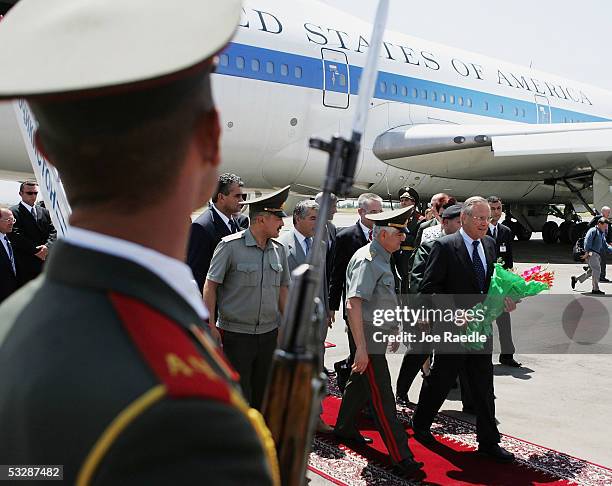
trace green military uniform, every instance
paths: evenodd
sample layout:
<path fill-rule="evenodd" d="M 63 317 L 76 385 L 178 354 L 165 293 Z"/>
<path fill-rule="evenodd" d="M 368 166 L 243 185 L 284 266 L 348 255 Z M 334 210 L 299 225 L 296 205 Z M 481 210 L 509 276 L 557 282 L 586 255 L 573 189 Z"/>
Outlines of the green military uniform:
<path fill-rule="evenodd" d="M 406 351 L 402 361 L 396 385 L 397 401 L 408 401 L 408 392 L 416 376 L 426 361 L 431 355 L 433 351 L 433 347 L 431 343 L 423 343 L 422 342 L 412 344 L 410 349 Z M 437 238 L 428 240 L 420 244 L 414 253 L 410 278 L 410 292 L 413 296 L 410 303 L 413 307 L 418 308 L 423 305 L 422 296 L 413 295 L 419 293 L 419 286 L 424 276 L 427 261 L 436 240 L 445 235 L 441 229 Z M 460 217 L 462 205 L 458 204 L 445 209 L 442 215 L 442 219 L 451 219 Z"/>
<path fill-rule="evenodd" d="M 63 464 L 65 484 L 90 485 L 126 484 L 139 485 L 193 484 L 203 477 L 212 484 L 248 482 L 271 485 L 276 467 L 270 436 L 259 413 L 247 407 L 239 392 L 235 372 L 226 364 L 219 349 L 197 324 L 202 321 L 193 308 L 164 281 L 147 269 L 128 260 L 58 241 L 42 275 L 5 302 L 0 309 L 0 457 L 8 464 Z"/>
<path fill-rule="evenodd" d="M 279 299 L 281 286 L 289 286 L 290 276 L 286 247 L 277 240 L 269 238 L 263 250 L 258 245 L 250 229 L 224 237 L 215 250 L 206 279 L 217 283 L 218 327 L 223 331 L 222 340 L 225 354 L 240 375 L 240 382 L 247 400 L 257 409 L 261 406 L 281 322 Z M 271 212 L 280 216 L 285 214 L 281 208 L 288 195 L 289 186 L 276 192 L 248 202 L 252 214 L 262 211 Z"/>
<path fill-rule="evenodd" d="M 178 259 L 173 240 L 187 243 L 186 231 L 149 238 L 138 231 L 138 223 L 150 224 L 146 210 L 159 214 L 158 225 L 177 208 L 176 221 L 187 221 L 190 206 L 209 188 L 217 154 L 217 119 L 210 87 L 212 58 L 230 41 L 239 21 L 242 6 L 238 0 L 184 2 L 179 10 L 163 2 L 70 0 L 53 0 L 42 9 L 37 0 L 19 0 L 0 22 L 0 45 L 12 48 L 0 50 L 0 99 L 24 98 L 40 123 L 28 119 L 29 137 L 34 138 L 34 130 L 57 166 L 75 211 L 71 222 L 94 230 L 71 227 L 54 248 L 41 275 L 3 302 L 0 308 L 0 459 L 4 465 L 63 465 L 63 485 L 107 485 L 280 484 L 272 437 L 258 412 L 248 407 L 239 391 L 236 374 L 206 331 L 206 312 L 188 267 Z M 165 134 L 170 123 L 174 129 L 169 141 L 150 133 Z M 37 153 L 43 176 L 50 174 L 46 161 Z M 147 174 L 145 189 L 137 188 L 142 174 Z M 157 179 L 161 184 L 150 188 L 148 181 Z M 152 194 L 151 199 L 137 196 L 144 191 Z M 86 174 L 99 172 L 100 182 Z M 55 203 L 50 215 L 59 216 Z"/>
<path fill-rule="evenodd" d="M 413 471 L 421 466 L 412 459 L 413 455 L 408 446 L 408 437 L 397 417 L 395 404 L 387 361 L 385 355 L 386 343 L 375 342 L 374 334 L 380 330 L 392 331 L 398 324 L 392 323 L 380 327 L 374 325 L 374 312 L 381 309 L 393 309 L 399 304 L 394 287 L 394 278 L 390 266 L 390 255 L 376 239 L 369 244 L 358 250 L 351 259 L 347 268 L 347 300 L 356 297 L 362 300 L 363 327 L 368 349 L 369 362 L 364 374 L 352 372 L 345 388 L 334 433 L 341 438 L 363 441 L 355 427 L 355 417 L 370 398 L 374 411 L 374 418 L 393 461 L 403 467 L 407 471 Z M 411 207 L 367 216 L 379 226 L 388 225 L 403 227 Z"/>
<path fill-rule="evenodd" d="M 411 268 L 413 253 L 415 249 L 415 241 L 420 222 L 422 218 L 418 212 L 414 211 L 406 225 L 404 230 L 406 237 L 399 250 L 393 253 L 391 263 L 392 269 L 394 273 L 396 284 L 396 290 L 399 295 L 406 295 L 409 291 L 410 272 Z M 417 191 L 409 187 L 400 188 L 398 195 L 400 200 L 404 198 L 411 199 L 416 207 L 418 207 L 419 197 Z"/>

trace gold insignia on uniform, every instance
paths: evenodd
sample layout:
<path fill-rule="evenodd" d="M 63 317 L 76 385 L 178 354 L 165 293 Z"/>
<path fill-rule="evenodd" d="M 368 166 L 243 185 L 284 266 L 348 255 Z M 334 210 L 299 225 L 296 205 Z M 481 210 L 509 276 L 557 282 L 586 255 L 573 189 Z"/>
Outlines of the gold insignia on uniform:
<path fill-rule="evenodd" d="M 166 356 L 166 362 L 169 372 L 171 376 L 175 376 L 179 374 L 182 374 L 186 376 L 192 376 L 194 372 L 180 357 L 173 353 L 168 353 Z"/>

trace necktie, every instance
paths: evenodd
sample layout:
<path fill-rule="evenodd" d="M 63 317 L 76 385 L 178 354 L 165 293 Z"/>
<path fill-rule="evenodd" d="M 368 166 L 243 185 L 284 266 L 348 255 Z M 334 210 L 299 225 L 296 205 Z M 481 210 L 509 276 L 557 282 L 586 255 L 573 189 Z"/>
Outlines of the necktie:
<path fill-rule="evenodd" d="M 373 230 L 370 229 L 368 233 L 368 241 L 372 242 Z"/>
<path fill-rule="evenodd" d="M 497 227 L 495 226 L 493 229 L 492 233 L 492 237 L 496 240 Z"/>
<path fill-rule="evenodd" d="M 484 291 L 486 277 L 485 268 L 481 259 L 479 255 L 478 248 L 480 243 L 479 239 L 472 242 L 473 247 L 472 258 L 473 267 L 475 271 L 479 287 L 481 291 Z"/>
<path fill-rule="evenodd" d="M 31 212 L 32 215 L 35 220 L 36 220 L 36 211 L 34 207 L 32 207 Z"/>
<path fill-rule="evenodd" d="M 14 274 L 16 274 L 16 270 L 15 266 L 14 257 L 11 245 L 6 235 L 4 235 L 4 238 L 8 252 L 9 261 L 10 261 L 12 269 Z"/>
<path fill-rule="evenodd" d="M 306 255 L 308 255 L 310 251 L 312 243 L 312 238 L 310 237 L 306 237 L 304 241 L 305 241 L 306 251 Z"/>
<path fill-rule="evenodd" d="M 239 229 L 238 225 L 234 219 L 232 217 L 229 221 L 231 230 L 231 233 L 235 233 L 239 231 Z"/>

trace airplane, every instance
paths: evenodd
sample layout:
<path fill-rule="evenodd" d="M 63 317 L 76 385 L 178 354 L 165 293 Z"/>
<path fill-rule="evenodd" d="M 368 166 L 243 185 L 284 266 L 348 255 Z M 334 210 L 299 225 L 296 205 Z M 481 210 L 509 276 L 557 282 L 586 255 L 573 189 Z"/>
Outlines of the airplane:
<path fill-rule="evenodd" d="M 612 92 L 496 59 L 411 37 L 405 33 L 386 31 L 376 88 L 371 104 L 352 196 L 371 191 L 389 199 L 403 186 L 413 187 L 424 196 L 444 191 L 461 200 L 473 195 L 497 195 L 505 202 L 506 220 L 519 240 L 528 240 L 533 232 L 542 231 L 544 242 L 575 241 L 585 228 L 575 209 L 612 204 Z M 310 137 L 329 138 L 332 133 L 349 134 L 357 99 L 359 80 L 366 56 L 371 24 L 317 0 L 246 0 L 235 37 L 219 55 L 212 84 L 222 120 L 222 170 L 238 173 L 253 192 L 291 184 L 294 195 L 311 195 L 319 191 L 328 161 L 323 153 L 308 147 Z M 25 103 L 0 104 L 0 178 L 17 180 L 28 176 L 34 167 L 37 176 L 43 178 L 42 191 L 51 192 L 50 203 L 55 207 L 59 192 L 57 176 L 31 147 L 32 123 Z M 561 225 L 547 219 L 551 214 L 563 219 Z M 57 203 L 62 218 L 70 210 Z"/>

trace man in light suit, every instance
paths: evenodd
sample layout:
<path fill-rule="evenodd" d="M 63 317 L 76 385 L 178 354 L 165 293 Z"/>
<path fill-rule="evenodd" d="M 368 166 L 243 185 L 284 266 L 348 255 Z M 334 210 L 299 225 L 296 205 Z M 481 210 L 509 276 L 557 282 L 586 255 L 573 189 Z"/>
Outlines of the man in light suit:
<path fill-rule="evenodd" d="M 49 250 L 57 238 L 57 233 L 52 223 L 49 212 L 46 208 L 36 205 L 39 187 L 36 181 L 26 181 L 21 184 L 19 192 L 21 199 L 20 203 L 10 208 L 16 221 L 9 236 L 15 253 L 15 259 L 20 272 L 20 286 L 35 278 L 41 273 L 45 261 L 48 255 Z"/>
<path fill-rule="evenodd" d="M 495 242 L 486 234 L 490 220 L 490 209 L 486 199 L 476 196 L 465 201 L 461 214 L 462 228 L 457 232 L 435 241 L 419 289 L 422 294 L 438 294 L 437 301 L 446 300 L 446 304 L 455 311 L 471 309 L 475 304 L 484 300 L 488 291 L 496 258 Z M 445 338 L 436 348 L 436 359 L 430 375 L 424 379 L 419 398 L 419 402 L 413 420 L 415 438 L 425 444 L 431 444 L 436 442 L 430 430 L 433 420 L 460 372 L 464 372 L 470 387 L 477 418 L 478 453 L 500 462 L 512 462 L 515 456 L 499 446 L 500 436 L 496 422 L 493 389 L 493 369 L 489 336 L 482 352 L 469 352 L 461 345 Z M 450 332 L 453 336 L 460 332 L 457 322 L 435 322 L 436 333 Z M 517 305 L 510 299 L 505 300 L 506 311 L 512 311 Z M 448 294 L 442 298 L 439 294 Z"/>
<path fill-rule="evenodd" d="M 293 214 L 293 223 L 294 227 L 292 230 L 283 232 L 278 239 L 287 249 L 288 264 L 291 273 L 299 266 L 306 263 L 308 255 L 313 244 L 313 239 L 315 232 L 317 219 L 319 211 L 319 206 L 315 201 L 309 200 L 299 201 L 295 208 Z M 320 330 L 321 346 L 321 360 L 323 360 L 324 352 L 324 344 L 330 322 L 328 315 L 329 304 L 328 301 L 328 293 L 326 285 L 326 265 L 321 266 L 322 272 L 320 290 L 318 295 L 324 307 L 325 314 L 326 318 L 322 321 Z M 331 433 L 332 428 L 326 424 L 319 418 L 317 426 L 317 431 L 321 433 Z M 323 246 L 321 255 L 325 255 L 327 250 L 326 242 L 320 242 Z"/>
<path fill-rule="evenodd" d="M 242 190 L 243 183 L 239 176 L 229 173 L 224 173 L 219 176 L 218 186 L 209 208 L 192 223 L 191 228 L 187 256 L 187 263 L 191 269 L 201 292 L 202 290 L 215 248 L 223 237 L 230 235 L 248 227 L 248 218 L 244 217 L 240 221 L 233 215 L 241 210 L 240 202 L 244 200 L 244 194 Z M 244 224 L 246 218 L 246 227 L 242 227 L 241 222 Z"/>
<path fill-rule="evenodd" d="M 14 253 L 10 241 L 7 236 L 12 230 L 15 220 L 11 211 L 7 208 L 0 207 L 0 303 L 14 292 L 18 287 L 17 269 L 14 257 Z"/>

